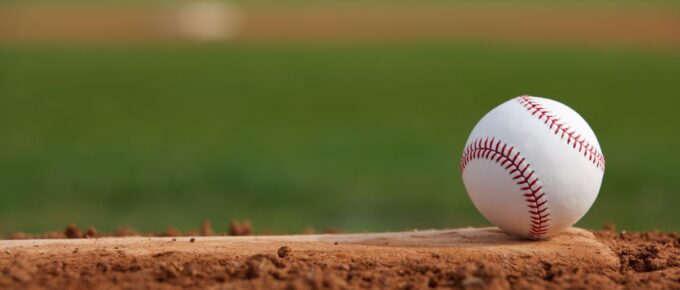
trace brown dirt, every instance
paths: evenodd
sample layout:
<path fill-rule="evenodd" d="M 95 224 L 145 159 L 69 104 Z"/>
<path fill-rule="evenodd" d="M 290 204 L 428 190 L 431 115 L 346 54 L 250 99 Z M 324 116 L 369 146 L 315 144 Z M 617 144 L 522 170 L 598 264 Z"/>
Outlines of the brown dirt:
<path fill-rule="evenodd" d="M 0 289 L 23 289 L 386 289 L 680 289 L 680 236 L 676 233 L 649 232 L 643 233 L 617 233 L 609 229 L 593 233 L 578 229 L 572 229 L 547 241 L 534 242 L 515 239 L 493 228 L 417 231 L 396 233 L 279 236 L 161 238 L 139 237 L 54 240 L 0 240 Z"/>
<path fill-rule="evenodd" d="M 487 5 L 453 5 L 440 7 L 374 7 L 370 8 L 338 7 L 291 9 L 260 9 L 249 12 L 239 35 L 240 40 L 320 41 L 355 40 L 394 40 L 398 41 L 449 40 L 523 44 L 543 43 L 600 46 L 621 46 L 655 48 L 680 48 L 680 20 L 677 9 L 617 9 L 598 7 L 571 7 Z"/>
<path fill-rule="evenodd" d="M 242 221 L 234 220 L 230 222 L 229 231 L 229 235 L 234 236 L 247 236 L 252 234 L 252 226 L 250 221 Z"/>
<path fill-rule="evenodd" d="M 645 8 L 529 6 L 492 5 L 408 6 L 341 6 L 282 7 L 241 7 L 234 36 L 223 39 L 239 41 L 363 41 L 405 41 L 438 40 L 478 41 L 501 43 L 536 43 L 619 46 L 672 49 L 680 48 L 680 18 L 676 7 Z M 182 10 L 114 7 L 103 8 L 99 7 L 62 8 L 56 7 L 1 7 L 0 12 L 0 41 L 122 41 L 171 40 L 184 39 L 176 22 Z"/>

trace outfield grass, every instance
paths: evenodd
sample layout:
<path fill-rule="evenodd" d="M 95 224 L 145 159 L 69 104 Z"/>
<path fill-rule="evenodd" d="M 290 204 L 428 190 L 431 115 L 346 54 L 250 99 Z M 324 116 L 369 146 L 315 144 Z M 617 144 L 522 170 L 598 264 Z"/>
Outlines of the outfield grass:
<path fill-rule="evenodd" d="M 680 89 L 680 53 L 492 47 L 435 43 L 431 44 L 268 45 L 84 48 L 3 46 L 0 53 L 0 232 L 37 231 L 60 228 L 70 221 L 107 230 L 126 223 L 139 229 L 160 231 L 170 224 L 186 230 L 207 217 L 223 230 L 230 218 L 250 218 L 259 230 L 296 233 L 309 226 L 321 229 L 330 225 L 350 230 L 395 230 L 407 228 L 479 226 L 487 224 L 468 199 L 459 176 L 458 159 L 469 131 L 484 113 L 509 98 L 523 93 L 556 98 L 581 112 L 598 134 L 608 165 L 602 193 L 580 226 L 597 227 L 609 221 L 629 230 L 680 230 L 678 167 L 680 163 L 677 108 Z"/>

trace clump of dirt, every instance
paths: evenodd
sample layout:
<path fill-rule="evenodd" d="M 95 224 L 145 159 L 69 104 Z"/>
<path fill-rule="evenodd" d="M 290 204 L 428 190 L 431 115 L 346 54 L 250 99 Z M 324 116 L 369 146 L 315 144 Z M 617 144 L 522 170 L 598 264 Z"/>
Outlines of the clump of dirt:
<path fill-rule="evenodd" d="M 83 238 L 83 235 L 80 229 L 74 224 L 69 224 L 65 230 L 64 233 L 65 236 L 70 239 L 76 239 Z"/>
<path fill-rule="evenodd" d="M 244 264 L 238 266 L 232 271 L 235 277 L 243 279 L 252 280 L 258 278 L 270 277 L 275 279 L 283 277 L 287 273 L 284 271 L 279 271 L 287 267 L 285 263 L 271 254 L 257 254 L 247 258 Z"/>
<path fill-rule="evenodd" d="M 277 252 L 277 256 L 280 258 L 284 258 L 288 256 L 292 251 L 290 247 L 286 246 L 283 246 L 279 248 Z"/>
<path fill-rule="evenodd" d="M 200 235 L 203 236 L 213 236 L 214 234 L 211 223 L 209 220 L 204 220 L 202 224 L 201 223 Z"/>
<path fill-rule="evenodd" d="M 250 221 L 247 220 L 243 221 L 233 220 L 230 222 L 229 229 L 229 235 L 234 236 L 247 236 L 252 234 L 252 225 Z"/>
<path fill-rule="evenodd" d="M 98 237 L 98 231 L 93 226 L 89 226 L 91 227 L 88 227 L 84 235 L 85 235 L 86 238 L 94 238 Z"/>

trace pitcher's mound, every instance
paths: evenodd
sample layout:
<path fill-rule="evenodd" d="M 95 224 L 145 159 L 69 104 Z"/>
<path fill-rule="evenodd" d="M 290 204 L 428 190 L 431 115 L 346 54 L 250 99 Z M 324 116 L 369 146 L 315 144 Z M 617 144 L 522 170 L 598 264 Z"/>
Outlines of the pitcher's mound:
<path fill-rule="evenodd" d="M 140 237 L 69 240 L 32 240 L 0 241 L 0 288 L 99 289 L 327 289 L 424 289 L 441 288 L 520 289 L 551 288 L 637 288 L 678 289 L 680 285 L 680 264 L 678 260 L 678 236 L 674 234 L 648 234 L 626 242 L 625 237 L 613 233 L 596 238 L 590 231 L 573 228 L 547 241 L 527 241 L 511 237 L 494 228 L 435 230 L 389 233 L 239 237 L 153 238 Z"/>

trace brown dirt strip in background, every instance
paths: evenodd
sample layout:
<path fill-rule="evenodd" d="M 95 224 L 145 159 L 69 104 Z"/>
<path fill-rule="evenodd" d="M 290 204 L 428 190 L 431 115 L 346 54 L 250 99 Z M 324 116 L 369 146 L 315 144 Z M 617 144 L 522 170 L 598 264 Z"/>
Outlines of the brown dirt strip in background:
<path fill-rule="evenodd" d="M 680 49 L 680 15 L 676 9 L 614 9 L 603 7 L 583 8 L 485 6 L 468 6 L 406 7 L 402 6 L 370 7 L 341 6 L 337 7 L 322 7 L 272 8 L 256 6 L 239 8 L 223 7 L 224 17 L 212 14 L 202 17 L 200 11 L 179 7 L 158 9 L 144 8 L 63 8 L 7 7 L 0 10 L 0 41 L 146 41 L 192 39 L 203 39 L 201 29 L 213 31 L 207 38 L 212 40 L 309 42 L 322 41 L 407 41 L 438 40 L 482 41 L 506 43 L 529 42 L 560 44 L 623 46 Z M 185 27 L 187 21 L 201 23 Z M 215 36 L 215 31 L 224 33 L 223 37 Z M 211 26 L 231 26 L 217 29 Z M 193 16 L 186 19 L 187 12 Z"/>
<path fill-rule="evenodd" d="M 473 7 L 459 7 L 415 8 L 334 9 L 266 10 L 255 11 L 250 17 L 251 22 L 244 25 L 241 37 L 245 39 L 258 40 L 274 39 L 279 40 L 419 40 L 449 40 L 507 42 L 533 42 L 564 43 L 594 45 L 626 45 L 646 47 L 680 47 L 680 14 L 669 11 L 657 11 L 539 8 L 519 7 L 515 8 Z"/>
<path fill-rule="evenodd" d="M 279 236 L 233 237 L 178 237 L 154 238 L 142 237 L 54 240 L 0 240 L 0 288 L 25 289 L 332 289 L 608 289 L 680 289 L 680 236 L 676 233 L 649 232 L 645 233 L 619 233 L 609 230 L 593 233 L 578 229 L 572 229 L 547 241 L 534 242 L 515 239 L 493 228 L 416 231 L 396 233 Z"/>

